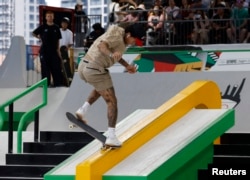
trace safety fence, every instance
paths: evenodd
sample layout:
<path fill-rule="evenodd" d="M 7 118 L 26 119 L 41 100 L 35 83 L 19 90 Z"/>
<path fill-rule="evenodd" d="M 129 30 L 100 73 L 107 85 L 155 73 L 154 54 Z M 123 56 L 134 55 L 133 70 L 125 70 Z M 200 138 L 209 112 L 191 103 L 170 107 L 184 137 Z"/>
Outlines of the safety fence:
<path fill-rule="evenodd" d="M 226 7 L 216 7 L 214 8 L 206 9 L 202 8 L 176 9 L 167 12 L 166 10 L 155 10 L 151 9 L 147 10 L 129 10 L 117 12 L 125 14 L 122 18 L 118 19 L 112 24 L 116 24 L 123 26 L 136 23 L 141 25 L 140 31 L 144 31 L 145 36 L 143 39 L 143 46 L 162 45 L 172 45 L 201 44 L 216 44 L 239 43 L 248 43 L 249 40 L 248 33 L 250 25 L 248 15 L 248 9 L 238 10 L 234 7 L 230 8 Z M 97 22 L 101 22 L 100 19 L 90 15 L 86 17 L 89 21 L 88 30 L 91 30 L 91 25 Z M 87 36 L 91 31 L 85 31 Z M 241 16 L 243 11 L 244 11 L 245 16 Z M 108 23 L 106 29 L 112 23 Z M 154 16 L 153 18 L 149 18 L 150 16 Z"/>

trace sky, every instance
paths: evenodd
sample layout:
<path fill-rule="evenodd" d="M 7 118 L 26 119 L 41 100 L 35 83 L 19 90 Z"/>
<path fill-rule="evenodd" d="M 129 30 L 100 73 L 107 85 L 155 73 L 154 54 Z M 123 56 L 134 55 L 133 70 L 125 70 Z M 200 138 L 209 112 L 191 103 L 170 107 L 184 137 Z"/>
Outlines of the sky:
<path fill-rule="evenodd" d="M 48 6 L 60 7 L 60 0 L 46 0 Z"/>

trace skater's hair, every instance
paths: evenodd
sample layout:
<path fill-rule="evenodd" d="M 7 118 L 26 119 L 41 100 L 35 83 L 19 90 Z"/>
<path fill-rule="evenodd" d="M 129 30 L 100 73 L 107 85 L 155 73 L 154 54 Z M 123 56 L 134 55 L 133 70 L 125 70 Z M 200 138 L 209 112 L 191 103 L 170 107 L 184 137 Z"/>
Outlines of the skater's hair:
<path fill-rule="evenodd" d="M 136 38 L 141 39 L 144 37 L 145 37 L 145 32 L 143 31 L 138 30 L 141 29 L 141 30 L 144 28 L 142 28 L 140 23 L 136 24 L 130 25 L 125 28 L 125 33 L 130 33 L 132 37 Z"/>

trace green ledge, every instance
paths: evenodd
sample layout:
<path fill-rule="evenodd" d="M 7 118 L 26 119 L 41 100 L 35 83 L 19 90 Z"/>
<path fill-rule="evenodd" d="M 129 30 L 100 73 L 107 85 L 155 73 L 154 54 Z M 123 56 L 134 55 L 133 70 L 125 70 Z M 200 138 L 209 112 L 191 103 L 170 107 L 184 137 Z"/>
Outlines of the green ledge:
<path fill-rule="evenodd" d="M 204 132 L 187 145 L 156 169 L 152 169 L 152 172 L 146 176 L 120 176 L 104 175 L 102 180 L 163 180 L 198 180 L 198 169 L 206 169 L 209 163 L 211 163 L 213 158 L 213 142 L 224 133 L 234 125 L 234 109 L 227 111 L 217 119 L 215 124 L 210 127 Z"/>

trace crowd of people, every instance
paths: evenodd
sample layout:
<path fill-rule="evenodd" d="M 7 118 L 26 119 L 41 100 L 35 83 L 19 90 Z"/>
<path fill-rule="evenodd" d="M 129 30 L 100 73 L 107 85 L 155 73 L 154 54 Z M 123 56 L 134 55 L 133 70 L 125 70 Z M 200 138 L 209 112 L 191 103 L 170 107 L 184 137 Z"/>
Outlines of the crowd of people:
<path fill-rule="evenodd" d="M 145 32 L 144 45 L 167 44 L 175 45 L 190 44 L 208 44 L 231 43 L 248 43 L 250 36 L 250 25 L 248 7 L 248 3 L 243 0 L 226 1 L 220 0 L 212 0 L 208 1 L 202 0 L 165 0 L 155 0 L 150 4 L 144 4 L 144 0 L 112 0 L 109 6 L 110 13 L 114 8 L 115 15 L 115 19 L 113 23 L 115 23 L 121 26 L 125 26 L 132 23 L 140 23 L 144 25 L 142 30 L 146 31 Z"/>

